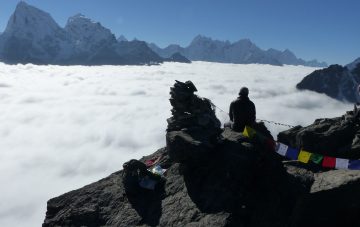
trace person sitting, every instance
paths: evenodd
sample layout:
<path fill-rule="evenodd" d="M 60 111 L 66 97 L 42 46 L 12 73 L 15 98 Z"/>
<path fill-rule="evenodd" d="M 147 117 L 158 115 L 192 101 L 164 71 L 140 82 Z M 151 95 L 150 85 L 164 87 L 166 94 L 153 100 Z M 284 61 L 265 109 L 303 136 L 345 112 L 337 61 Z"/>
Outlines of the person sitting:
<path fill-rule="evenodd" d="M 244 129 L 246 125 L 250 126 L 254 125 L 256 118 L 256 109 L 254 103 L 248 98 L 249 90 L 247 87 L 242 87 L 239 92 L 239 97 L 230 104 L 229 116 L 231 121 L 233 122 L 232 127 L 233 130 L 238 132 L 242 132 Z"/>

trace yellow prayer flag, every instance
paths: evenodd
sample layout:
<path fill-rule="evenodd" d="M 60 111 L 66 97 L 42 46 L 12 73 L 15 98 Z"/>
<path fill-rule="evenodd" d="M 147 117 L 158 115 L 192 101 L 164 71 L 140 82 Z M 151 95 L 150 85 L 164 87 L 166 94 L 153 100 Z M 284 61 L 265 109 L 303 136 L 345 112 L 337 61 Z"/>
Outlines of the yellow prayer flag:
<path fill-rule="evenodd" d="M 256 131 L 250 127 L 249 126 L 245 126 L 243 133 L 244 136 L 250 138 L 254 137 L 254 136 L 256 133 Z"/>
<path fill-rule="evenodd" d="M 298 156 L 298 160 L 301 162 L 306 163 L 308 163 L 310 159 L 312 153 L 302 150 L 301 150 Z"/>

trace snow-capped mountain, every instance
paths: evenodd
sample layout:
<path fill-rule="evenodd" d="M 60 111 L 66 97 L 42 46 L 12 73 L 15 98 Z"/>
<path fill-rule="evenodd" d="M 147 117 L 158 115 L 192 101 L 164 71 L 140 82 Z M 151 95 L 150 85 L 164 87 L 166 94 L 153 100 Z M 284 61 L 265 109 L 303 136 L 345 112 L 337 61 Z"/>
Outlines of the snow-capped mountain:
<path fill-rule="evenodd" d="M 52 18 L 49 14 L 22 1 L 18 3 L 15 11 L 11 17 L 5 30 L 0 36 L 0 60 L 9 63 L 61 64 L 82 64 L 86 65 L 113 64 L 140 64 L 159 63 L 164 60 L 151 50 L 145 43 L 138 41 L 134 41 L 130 42 L 126 41 L 118 42 L 110 30 L 104 27 L 99 23 L 79 14 L 69 18 L 65 28 L 61 28 Z"/>
<path fill-rule="evenodd" d="M 46 64 L 61 60 L 69 56 L 72 48 L 72 44 L 66 33 L 52 18 L 49 14 L 29 5 L 24 2 L 20 2 L 8 22 L 6 29 L 1 35 L 1 52 L 1 56 L 4 61 L 11 63 L 24 63 L 29 62 Z"/>
<path fill-rule="evenodd" d="M 120 35 L 117 40 L 119 42 L 124 41 L 128 41 L 128 40 L 124 35 Z"/>
<path fill-rule="evenodd" d="M 177 52 L 178 52 L 191 60 L 195 60 L 216 62 L 233 63 L 239 63 L 243 64 L 256 63 L 276 65 L 288 64 L 291 65 L 301 65 L 321 67 L 325 67 L 327 66 L 325 62 L 320 63 L 315 60 L 309 61 L 305 61 L 296 57 L 290 50 L 280 51 L 274 49 L 270 49 L 266 51 L 263 50 L 258 47 L 248 39 L 243 39 L 233 43 L 225 41 L 214 40 L 208 37 L 197 35 L 190 44 L 190 45 L 184 48 L 178 45 L 172 44 L 165 48 L 159 48 L 155 43 L 147 44 L 151 49 L 163 57 L 168 57 Z"/>
<path fill-rule="evenodd" d="M 296 87 L 299 89 L 304 89 L 314 91 L 319 93 L 323 93 L 333 98 L 340 100 L 340 101 L 357 102 L 357 93 L 358 93 L 357 89 L 360 84 L 360 58 L 351 63 L 345 66 L 337 65 L 332 65 L 327 68 L 315 71 L 304 78 Z"/>
<path fill-rule="evenodd" d="M 360 57 L 358 58 L 354 61 L 351 63 L 345 66 L 351 71 L 355 69 L 356 67 L 357 69 L 358 64 L 360 64 Z"/>
<path fill-rule="evenodd" d="M 117 43 L 116 37 L 112 34 L 110 30 L 104 27 L 99 23 L 95 22 L 81 14 L 78 14 L 74 16 L 69 18 L 67 23 L 65 27 L 65 30 L 69 35 L 75 45 L 76 51 L 81 53 L 86 52 L 93 52 L 99 50 L 102 46 L 111 45 Z"/>

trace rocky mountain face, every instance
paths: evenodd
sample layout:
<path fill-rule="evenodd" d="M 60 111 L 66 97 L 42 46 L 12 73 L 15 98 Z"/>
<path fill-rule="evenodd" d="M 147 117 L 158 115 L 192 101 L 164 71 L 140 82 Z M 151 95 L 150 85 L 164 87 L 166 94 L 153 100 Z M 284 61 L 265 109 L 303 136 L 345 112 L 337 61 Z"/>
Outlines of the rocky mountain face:
<path fill-rule="evenodd" d="M 295 86 L 299 89 L 304 89 L 314 91 L 319 93 L 323 93 L 333 98 L 337 99 L 341 101 L 346 101 L 354 103 L 357 101 L 357 89 L 360 82 L 360 60 L 358 59 L 344 67 L 339 65 L 332 65 L 327 68 L 315 71 L 307 76 L 299 83 Z"/>
<path fill-rule="evenodd" d="M 248 39 L 244 39 L 233 43 L 226 41 L 212 40 L 214 39 L 199 35 L 193 39 L 189 46 L 185 47 L 180 47 L 182 46 L 172 44 L 165 48 L 160 48 L 153 43 L 147 45 L 153 50 L 153 51 L 166 58 L 177 52 L 193 61 L 204 61 L 228 63 L 248 64 L 253 63 L 277 65 L 281 65 L 285 64 L 292 65 L 302 65 L 316 67 L 325 67 L 328 65 L 323 62 L 321 63 L 316 60 L 309 61 L 305 61 L 296 57 L 290 50 L 280 51 L 274 49 L 270 49 L 266 51 L 263 50 L 258 47 Z"/>
<path fill-rule="evenodd" d="M 110 30 L 105 28 L 99 23 L 94 22 L 84 16 L 80 14 L 74 16 L 69 18 L 67 23 L 64 29 L 68 35 L 74 45 L 73 55 L 69 62 L 76 62 L 79 64 L 85 64 L 89 62 L 94 62 L 99 61 L 98 56 L 104 49 L 109 49 L 106 51 L 111 51 L 117 45 L 117 41 L 115 37 Z M 116 52 L 113 53 L 115 60 L 116 58 Z M 106 62 L 112 59 L 107 59 L 103 61 Z"/>
<path fill-rule="evenodd" d="M 246 138 L 242 133 L 235 132 L 228 128 L 223 129 L 216 117 L 210 100 L 195 95 L 196 87 L 190 82 L 176 82 L 170 91 L 172 110 L 172 117 L 168 119 L 168 125 L 166 137 L 166 146 L 136 162 L 138 168 L 131 169 L 128 164 L 124 165 L 125 170 L 118 171 L 99 181 L 49 200 L 43 226 L 195 226 L 248 226 L 265 227 L 292 226 L 296 227 L 309 226 L 357 226 L 360 209 L 360 171 L 330 170 L 322 170 L 295 162 L 283 162 L 282 157 L 274 152 L 274 147 L 270 147 L 255 139 Z M 155 175 L 147 170 L 146 177 L 138 172 L 155 159 L 160 168 L 168 170 L 161 175 Z M 298 128 L 279 134 L 279 140 L 286 142 L 296 141 L 301 132 Z M 144 179 L 149 176 L 158 179 L 154 187 L 150 189 L 143 184 Z M 259 123 L 253 127 L 268 137 L 272 138 L 263 124 Z M 310 139 L 306 143 L 310 144 L 311 138 L 303 136 L 303 141 Z M 342 119 L 333 119 L 342 124 Z M 354 118 L 354 114 L 350 113 L 350 117 Z M 333 131 L 343 129 L 339 127 Z"/>
<path fill-rule="evenodd" d="M 165 58 L 165 61 L 172 62 L 190 63 L 191 63 L 191 61 L 179 53 L 177 52 L 175 53 L 168 58 Z"/>
<path fill-rule="evenodd" d="M 0 55 L 2 60 L 9 63 L 25 63 L 32 62 L 38 64 L 44 64 L 62 60 L 70 56 L 70 51 L 73 45 L 70 39 L 64 30 L 58 26 L 48 13 L 42 11 L 34 7 L 28 5 L 24 2 L 20 2 L 17 6 L 15 11 L 10 18 L 5 31 L 1 34 Z"/>
<path fill-rule="evenodd" d="M 351 71 L 353 71 L 356 67 L 357 69 L 358 64 L 360 64 L 360 58 L 358 58 L 351 63 L 345 66 Z"/>
<path fill-rule="evenodd" d="M 14 64 L 19 63 L 50 64 L 58 64 L 71 65 L 75 64 L 90 65 L 115 64 L 155 64 L 163 62 L 163 59 L 151 50 L 144 42 L 138 41 L 133 41 L 129 42 L 125 40 L 117 41 L 115 37 L 110 30 L 80 14 L 70 17 L 65 28 L 61 28 L 52 18 L 49 14 L 25 3 L 22 0 L 17 6 L 15 11 L 11 17 L 4 32 L 0 36 L 0 60 L 6 63 Z"/>
<path fill-rule="evenodd" d="M 349 111 L 342 116 L 329 119 L 316 119 L 313 124 L 305 127 L 298 126 L 286 131 L 279 133 L 278 137 L 278 141 L 293 147 L 303 148 L 303 149 L 314 153 L 336 157 L 350 159 L 360 159 L 360 115 L 357 110 Z"/>

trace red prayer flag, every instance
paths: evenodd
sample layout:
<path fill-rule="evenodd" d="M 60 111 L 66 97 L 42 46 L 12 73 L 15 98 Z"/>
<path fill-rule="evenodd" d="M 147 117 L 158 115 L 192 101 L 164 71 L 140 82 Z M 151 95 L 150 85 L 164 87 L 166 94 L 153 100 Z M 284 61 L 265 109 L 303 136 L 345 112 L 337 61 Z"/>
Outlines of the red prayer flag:
<path fill-rule="evenodd" d="M 271 150 L 271 151 L 275 151 L 276 144 L 275 141 L 269 138 L 267 138 L 266 143 L 267 148 Z"/>
<path fill-rule="evenodd" d="M 324 156 L 324 158 L 322 164 L 323 167 L 331 168 L 335 168 L 336 164 L 336 158 L 327 156 Z"/>

